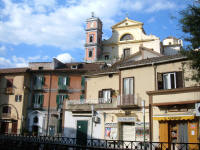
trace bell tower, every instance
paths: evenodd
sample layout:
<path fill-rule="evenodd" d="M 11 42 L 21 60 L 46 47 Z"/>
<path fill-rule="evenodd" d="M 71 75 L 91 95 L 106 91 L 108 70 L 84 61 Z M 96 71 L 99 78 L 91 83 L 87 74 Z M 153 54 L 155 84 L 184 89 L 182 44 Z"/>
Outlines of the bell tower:
<path fill-rule="evenodd" d="M 100 19 L 96 17 L 94 17 L 94 13 L 92 11 L 92 16 L 86 20 L 86 27 L 85 32 L 86 30 L 86 35 L 85 52 L 85 61 L 88 62 L 94 62 L 98 60 L 101 56 L 101 52 L 102 38 L 102 23 Z"/>

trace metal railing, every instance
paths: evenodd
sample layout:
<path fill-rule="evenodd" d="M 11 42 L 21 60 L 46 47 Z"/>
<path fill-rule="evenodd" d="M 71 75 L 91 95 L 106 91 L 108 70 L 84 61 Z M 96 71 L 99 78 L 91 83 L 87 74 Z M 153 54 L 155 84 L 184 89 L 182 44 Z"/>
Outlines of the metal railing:
<path fill-rule="evenodd" d="M 5 134 L 1 134 L 0 137 L 0 147 L 2 148 L 10 146 L 13 146 L 13 149 L 17 149 L 17 145 L 18 146 L 22 149 L 26 149 L 27 144 L 30 148 L 35 146 L 36 145 L 35 149 L 46 150 L 46 149 L 50 150 L 52 148 L 48 148 L 51 147 L 55 150 L 57 149 L 61 149 L 61 147 L 84 149 L 84 148 L 91 149 L 111 149 L 120 150 L 124 149 L 131 150 L 199 150 L 200 148 L 200 143 L 176 143 L 158 142 L 154 142 L 132 141 L 113 140 L 95 139 L 84 139 L 72 138 L 64 137 L 42 136 L 27 136 L 17 135 Z"/>

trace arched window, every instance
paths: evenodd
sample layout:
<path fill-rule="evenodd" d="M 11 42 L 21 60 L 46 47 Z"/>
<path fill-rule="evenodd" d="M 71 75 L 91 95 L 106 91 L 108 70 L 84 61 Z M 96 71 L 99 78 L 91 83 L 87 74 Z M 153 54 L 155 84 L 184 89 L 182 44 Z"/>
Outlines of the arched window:
<path fill-rule="evenodd" d="M 92 57 L 93 53 L 92 50 L 89 50 L 89 55 L 87 56 Z"/>
<path fill-rule="evenodd" d="M 5 113 L 10 114 L 11 112 L 11 107 L 7 106 L 4 106 L 3 109 L 2 113 Z"/>
<path fill-rule="evenodd" d="M 93 35 L 90 35 L 89 37 L 89 41 L 90 43 L 93 42 Z"/>
<path fill-rule="evenodd" d="M 38 117 L 36 115 L 33 119 L 34 124 L 35 123 L 38 123 Z"/>
<path fill-rule="evenodd" d="M 133 40 L 133 36 L 130 34 L 127 34 L 123 35 L 120 39 L 120 41 L 131 40 Z"/>

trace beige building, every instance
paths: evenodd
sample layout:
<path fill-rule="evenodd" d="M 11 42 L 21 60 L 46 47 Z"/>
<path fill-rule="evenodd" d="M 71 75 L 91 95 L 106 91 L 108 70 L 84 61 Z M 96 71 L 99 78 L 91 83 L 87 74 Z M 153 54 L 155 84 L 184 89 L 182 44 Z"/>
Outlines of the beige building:
<path fill-rule="evenodd" d="M 198 116 L 195 107 L 199 106 L 200 89 L 195 82 L 186 80 L 191 74 L 191 70 L 189 70 L 187 65 L 188 61 L 186 58 L 180 55 L 175 55 L 171 56 L 163 56 L 137 60 L 133 57 L 129 60 L 122 61 L 115 64 L 111 67 L 104 70 L 91 73 L 86 75 L 86 98 L 84 102 L 68 103 L 66 104 L 67 116 L 72 115 L 70 119 L 74 120 L 75 126 L 72 127 L 76 129 L 77 122 L 80 120 L 88 120 L 88 127 L 87 134 L 91 135 L 92 129 L 96 132 L 93 132 L 94 138 L 113 139 L 117 140 L 142 141 L 144 138 L 144 114 L 145 114 L 145 140 L 149 141 L 164 142 L 181 142 L 185 143 L 190 142 L 198 142 L 199 130 Z M 145 103 L 145 113 L 144 112 L 142 103 Z M 88 119 L 84 119 L 87 115 Z M 78 118 L 74 119 L 76 115 Z"/>
<path fill-rule="evenodd" d="M 29 92 L 29 85 L 30 85 L 29 81 L 29 77 L 27 68 L 14 68 L 12 69 L 1 69 L 0 72 L 0 132 L 3 133 L 12 133 L 14 134 L 19 133 L 17 134 L 22 133 L 25 126 L 26 110 L 27 103 Z"/>

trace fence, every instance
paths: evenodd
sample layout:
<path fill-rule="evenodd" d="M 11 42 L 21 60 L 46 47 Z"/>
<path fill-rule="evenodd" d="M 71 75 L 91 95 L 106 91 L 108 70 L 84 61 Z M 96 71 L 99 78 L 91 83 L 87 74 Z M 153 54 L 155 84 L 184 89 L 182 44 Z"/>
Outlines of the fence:
<path fill-rule="evenodd" d="M 58 150 L 77 149 L 81 150 L 86 149 L 90 150 L 91 149 L 114 150 L 126 150 L 124 149 L 131 150 L 200 150 L 200 143 L 177 143 L 155 142 L 151 142 L 131 141 L 112 140 L 94 139 L 86 139 L 86 140 L 74 138 L 62 137 L 40 136 L 27 136 L 17 135 L 5 134 L 1 134 L 0 137 L 0 149 L 3 150 L 54 150 Z"/>

